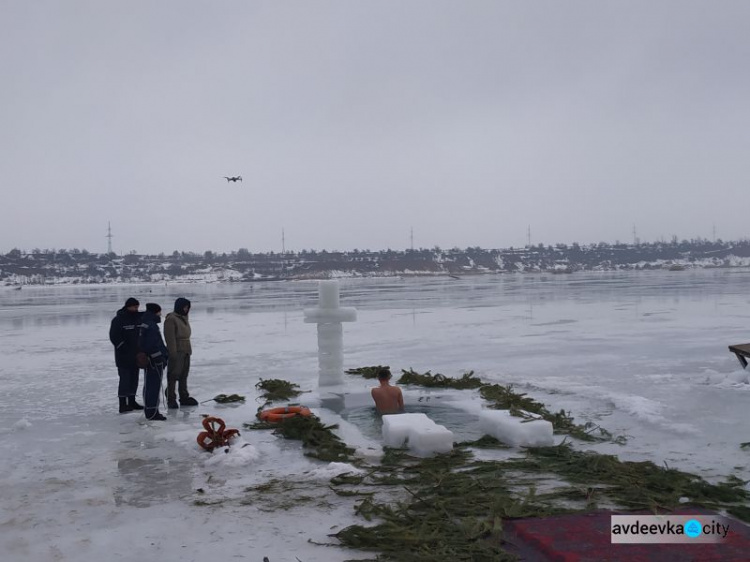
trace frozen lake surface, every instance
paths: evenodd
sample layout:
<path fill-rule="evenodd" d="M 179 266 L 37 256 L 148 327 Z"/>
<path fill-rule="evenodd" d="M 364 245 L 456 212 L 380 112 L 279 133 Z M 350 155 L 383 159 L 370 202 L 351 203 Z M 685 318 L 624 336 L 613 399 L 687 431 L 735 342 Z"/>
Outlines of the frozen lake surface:
<path fill-rule="evenodd" d="M 351 502 L 322 495 L 285 511 L 276 509 L 272 499 L 248 492 L 248 488 L 281 477 L 300 484 L 291 496 L 325 488 L 325 480 L 347 468 L 306 459 L 295 442 L 282 442 L 268 432 L 242 431 L 242 442 L 227 454 L 206 454 L 194 443 L 203 413 L 220 416 L 233 428 L 254 420 L 259 378 L 292 380 L 308 393 L 299 398 L 327 423 L 340 423 L 340 435 L 363 454 L 377 457 L 380 447 L 378 425 L 366 395 L 373 382 L 347 376 L 345 386 L 318 391 L 316 326 L 303 323 L 302 308 L 316 305 L 316 282 L 246 284 L 25 287 L 20 292 L 0 287 L 0 436 L 4 446 L 0 469 L 0 548 L 6 561 L 71 560 L 138 560 L 155 555 L 161 560 L 249 560 L 334 562 L 368 555 L 307 542 L 331 542 L 327 535 L 355 522 Z M 464 278 L 368 279 L 341 281 L 341 304 L 359 309 L 359 321 L 343 325 L 346 367 L 388 364 L 396 375 L 404 368 L 456 376 L 471 370 L 488 382 L 512 383 L 553 410 L 569 409 L 578 422 L 592 421 L 629 440 L 626 445 L 584 445 L 629 460 L 650 460 L 719 480 L 731 474 L 750 480 L 749 452 L 739 446 L 750 439 L 750 384 L 727 345 L 750 342 L 750 270 L 723 270 L 555 275 L 505 275 Z M 168 311 L 179 295 L 191 299 L 194 355 L 190 378 L 192 394 L 202 401 L 224 392 L 244 394 L 249 399 L 242 405 L 207 404 L 167 414 L 167 422 L 145 422 L 140 414 L 117 414 L 117 378 L 108 331 L 111 318 L 128 296 L 159 303 Z M 478 424 L 472 412 L 481 406 L 472 391 L 435 392 L 405 387 L 407 409 L 430 411 L 460 439 L 475 438 Z"/>

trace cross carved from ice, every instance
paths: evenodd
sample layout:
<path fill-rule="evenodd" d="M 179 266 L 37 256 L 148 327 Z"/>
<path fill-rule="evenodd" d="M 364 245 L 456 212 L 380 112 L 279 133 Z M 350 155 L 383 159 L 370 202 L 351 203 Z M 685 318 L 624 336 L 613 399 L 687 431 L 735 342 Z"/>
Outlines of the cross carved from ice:
<path fill-rule="evenodd" d="M 339 307 L 339 283 L 335 280 L 325 280 L 319 282 L 319 295 L 318 308 L 304 309 L 304 323 L 317 323 L 319 374 L 319 386 L 326 386 L 339 384 L 343 383 L 343 331 L 342 322 L 352 322 L 357 320 L 357 311 L 353 307 Z"/>

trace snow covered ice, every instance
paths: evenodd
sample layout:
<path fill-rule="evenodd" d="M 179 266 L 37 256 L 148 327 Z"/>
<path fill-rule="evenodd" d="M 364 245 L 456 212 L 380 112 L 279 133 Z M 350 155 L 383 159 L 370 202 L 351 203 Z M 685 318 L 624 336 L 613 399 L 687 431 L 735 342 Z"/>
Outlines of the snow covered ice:
<path fill-rule="evenodd" d="M 11 562 L 115 560 L 127 561 L 155 557 L 162 561 L 247 560 L 336 562 L 373 555 L 311 544 L 335 541 L 329 535 L 359 520 L 350 499 L 331 495 L 325 478 L 355 469 L 305 458 L 298 442 L 283 441 L 266 431 L 246 431 L 241 425 L 255 420 L 258 379 L 282 379 L 299 384 L 305 393 L 298 398 L 327 424 L 339 423 L 339 435 L 367 459 L 377 459 L 384 445 L 380 422 L 367 398 L 374 381 L 348 375 L 331 392 L 318 388 L 317 334 L 304 321 L 304 309 L 318 306 L 317 282 L 25 287 L 20 292 L 0 287 L 0 441 L 3 445 L 0 487 L 0 553 Z M 578 423 L 592 422 L 628 439 L 626 444 L 577 444 L 627 460 L 646 460 L 697 473 L 715 482 L 731 474 L 749 480 L 748 453 L 738 446 L 750 439 L 748 378 L 726 346 L 750 341 L 750 270 L 720 269 L 674 272 L 496 275 L 466 278 L 366 279 L 341 281 L 341 302 L 358 309 L 359 321 L 346 326 L 345 368 L 389 364 L 397 382 L 401 368 L 458 376 L 469 369 L 488 382 L 510 385 L 547 405 L 551 411 L 568 410 Z M 246 402 L 166 411 L 167 422 L 146 422 L 139 413 L 117 414 L 117 375 L 107 334 L 111 317 L 129 295 L 169 307 L 179 295 L 191 299 L 194 355 L 190 378 L 191 392 L 200 402 L 221 393 L 246 395 Z M 482 403 L 476 392 L 405 387 L 404 397 L 408 413 L 423 413 L 454 434 L 454 442 L 479 438 Z M 216 415 L 243 434 L 231 448 L 208 453 L 196 445 L 202 414 Z M 281 498 L 291 509 L 277 509 Z"/>

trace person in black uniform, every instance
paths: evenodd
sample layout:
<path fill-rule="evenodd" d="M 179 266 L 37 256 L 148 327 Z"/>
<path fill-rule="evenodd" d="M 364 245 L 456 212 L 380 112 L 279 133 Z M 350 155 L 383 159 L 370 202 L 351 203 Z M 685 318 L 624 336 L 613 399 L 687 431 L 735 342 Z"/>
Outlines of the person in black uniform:
<path fill-rule="evenodd" d="M 150 420 L 163 421 L 167 418 L 159 412 L 158 405 L 164 369 L 168 361 L 169 354 L 164 342 L 158 325 L 161 321 L 161 306 L 155 303 L 146 303 L 146 312 L 142 315 L 138 338 L 139 350 L 145 353 L 148 358 L 148 364 L 145 375 L 144 392 L 145 417 Z"/>
<path fill-rule="evenodd" d="M 109 335 L 110 340 L 114 347 L 115 361 L 119 377 L 118 393 L 119 403 L 119 412 L 122 413 L 144 409 L 135 399 L 138 388 L 140 371 L 136 362 L 136 355 L 138 351 L 138 336 L 141 319 L 141 314 L 138 310 L 139 306 L 139 301 L 132 297 L 127 299 L 123 308 L 118 310 L 111 323 Z"/>

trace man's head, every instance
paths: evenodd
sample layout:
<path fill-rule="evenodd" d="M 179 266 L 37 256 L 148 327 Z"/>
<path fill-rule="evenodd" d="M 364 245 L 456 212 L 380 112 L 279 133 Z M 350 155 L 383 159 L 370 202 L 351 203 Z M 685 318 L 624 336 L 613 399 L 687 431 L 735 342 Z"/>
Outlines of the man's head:
<path fill-rule="evenodd" d="M 124 308 L 130 312 L 137 312 L 140 304 L 139 301 L 132 297 L 127 299 Z"/>
<path fill-rule="evenodd" d="M 389 368 L 380 368 L 377 375 L 378 380 L 382 382 L 390 380 L 392 376 L 390 371 Z"/>
<path fill-rule="evenodd" d="M 146 310 L 153 313 L 153 314 L 157 315 L 161 313 L 161 306 L 155 303 L 147 303 L 146 306 Z"/>

